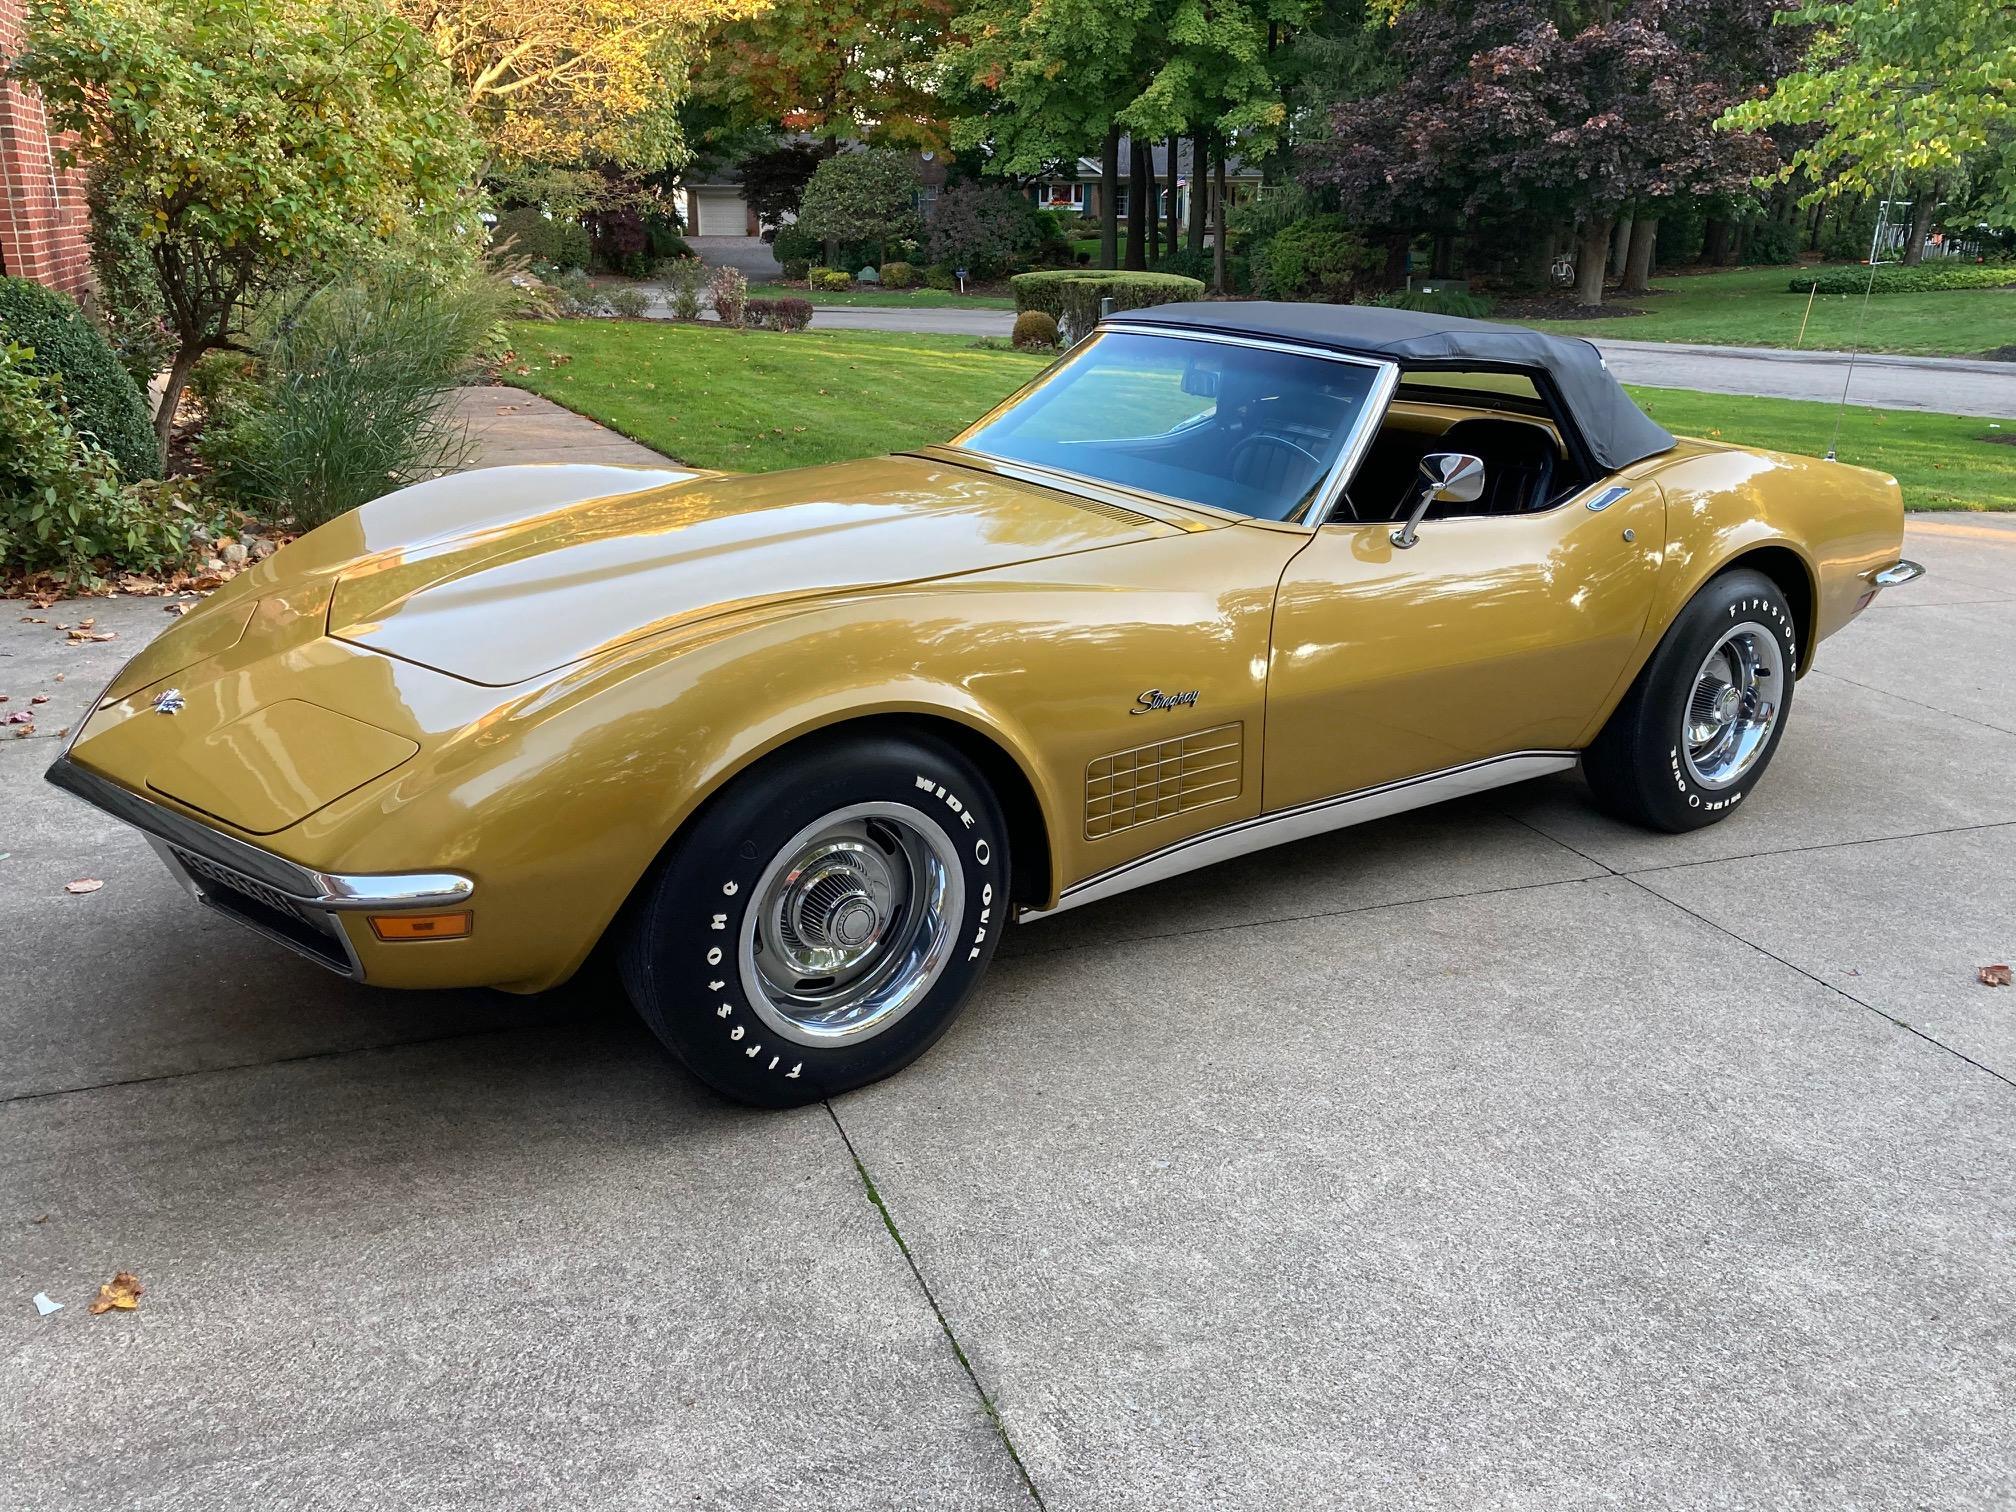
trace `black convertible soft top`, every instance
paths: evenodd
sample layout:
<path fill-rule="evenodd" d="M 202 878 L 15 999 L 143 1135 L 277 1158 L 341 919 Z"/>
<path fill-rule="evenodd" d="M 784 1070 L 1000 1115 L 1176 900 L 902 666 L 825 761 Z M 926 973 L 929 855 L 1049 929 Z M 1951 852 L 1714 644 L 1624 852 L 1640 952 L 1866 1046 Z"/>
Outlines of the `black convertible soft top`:
<path fill-rule="evenodd" d="M 1594 345 L 1582 339 L 1557 337 L 1514 325 L 1372 306 L 1246 301 L 1171 303 L 1107 316 L 1105 325 L 1204 331 L 1313 345 L 1395 362 L 1414 370 L 1484 366 L 1539 370 L 1547 376 L 1595 462 L 1611 472 L 1673 447 L 1675 438 L 1641 411 L 1612 376 Z"/>

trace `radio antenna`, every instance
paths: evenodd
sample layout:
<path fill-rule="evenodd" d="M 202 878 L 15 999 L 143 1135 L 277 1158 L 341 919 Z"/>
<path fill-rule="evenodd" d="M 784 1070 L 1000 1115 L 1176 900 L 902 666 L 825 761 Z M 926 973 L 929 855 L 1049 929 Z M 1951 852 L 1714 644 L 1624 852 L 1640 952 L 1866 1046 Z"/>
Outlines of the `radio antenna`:
<path fill-rule="evenodd" d="M 1864 298 L 1849 349 L 1849 359 L 1831 438 L 1824 458 L 1829 461 L 1838 461 L 1838 441 L 1845 415 L 1849 392 L 1861 343 L 1878 264 L 1878 255 L 1884 235 L 1888 210 L 1895 199 L 1901 168 L 1901 160 L 1894 163 L 1889 196 L 1880 203 L 1878 216 L 1872 235 L 1869 259 L 1869 272 Z"/>

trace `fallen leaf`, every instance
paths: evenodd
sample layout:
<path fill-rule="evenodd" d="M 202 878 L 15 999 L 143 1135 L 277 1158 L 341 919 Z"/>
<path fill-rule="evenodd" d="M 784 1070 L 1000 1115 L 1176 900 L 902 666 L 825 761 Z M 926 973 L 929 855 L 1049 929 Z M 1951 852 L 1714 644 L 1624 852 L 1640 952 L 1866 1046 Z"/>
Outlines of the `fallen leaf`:
<path fill-rule="evenodd" d="M 103 643 L 116 639 L 116 632 L 86 630 L 80 626 L 69 631 L 68 640 L 73 643 Z"/>
<path fill-rule="evenodd" d="M 31 697 L 31 705 L 39 705 L 49 703 L 49 695 L 35 695 Z"/>
<path fill-rule="evenodd" d="M 35 716 L 27 710 L 16 710 L 6 714 L 0 722 L 9 725 L 21 725 L 33 723 Z"/>
<path fill-rule="evenodd" d="M 64 885 L 66 893 L 74 895 L 81 895 L 91 893 L 101 889 L 104 885 L 102 879 L 86 878 L 72 881 Z"/>
<path fill-rule="evenodd" d="M 135 1274 L 123 1271 L 116 1274 L 110 1282 L 101 1285 L 97 1297 L 89 1304 L 88 1311 L 95 1316 L 115 1309 L 129 1311 L 136 1310 L 144 1288 Z"/>
<path fill-rule="evenodd" d="M 2012 986 L 2012 969 L 2010 965 L 1998 963 L 1979 967 L 1977 974 L 1978 980 L 1984 985 L 1995 987 Z"/>

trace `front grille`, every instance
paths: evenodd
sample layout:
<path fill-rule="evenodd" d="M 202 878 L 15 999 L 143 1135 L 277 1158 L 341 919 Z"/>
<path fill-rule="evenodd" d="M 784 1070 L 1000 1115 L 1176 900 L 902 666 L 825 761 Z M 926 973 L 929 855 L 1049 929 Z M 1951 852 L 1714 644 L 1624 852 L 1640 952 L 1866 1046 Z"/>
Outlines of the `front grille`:
<path fill-rule="evenodd" d="M 181 847 L 172 847 L 179 862 L 195 876 L 205 882 L 227 887 L 255 899 L 271 910 L 296 918 L 300 916 L 294 902 L 285 893 L 241 872 Z"/>
<path fill-rule="evenodd" d="M 1243 785 L 1243 724 L 1233 723 L 1103 757 L 1090 763 L 1087 773 L 1086 836 L 1092 839 L 1238 797 Z"/>

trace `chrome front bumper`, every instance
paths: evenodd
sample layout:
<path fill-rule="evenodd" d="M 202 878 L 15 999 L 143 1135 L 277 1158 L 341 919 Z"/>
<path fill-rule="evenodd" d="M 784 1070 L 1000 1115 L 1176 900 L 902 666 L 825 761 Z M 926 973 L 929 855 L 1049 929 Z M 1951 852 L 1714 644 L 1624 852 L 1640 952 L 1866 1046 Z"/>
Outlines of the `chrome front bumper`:
<path fill-rule="evenodd" d="M 472 880 L 454 873 L 347 875 L 314 871 L 165 807 L 88 770 L 64 754 L 45 774 L 51 783 L 143 833 L 185 889 L 204 904 L 343 976 L 364 981 L 364 970 L 337 914 L 366 909 L 376 912 L 465 907 L 475 890 Z"/>

